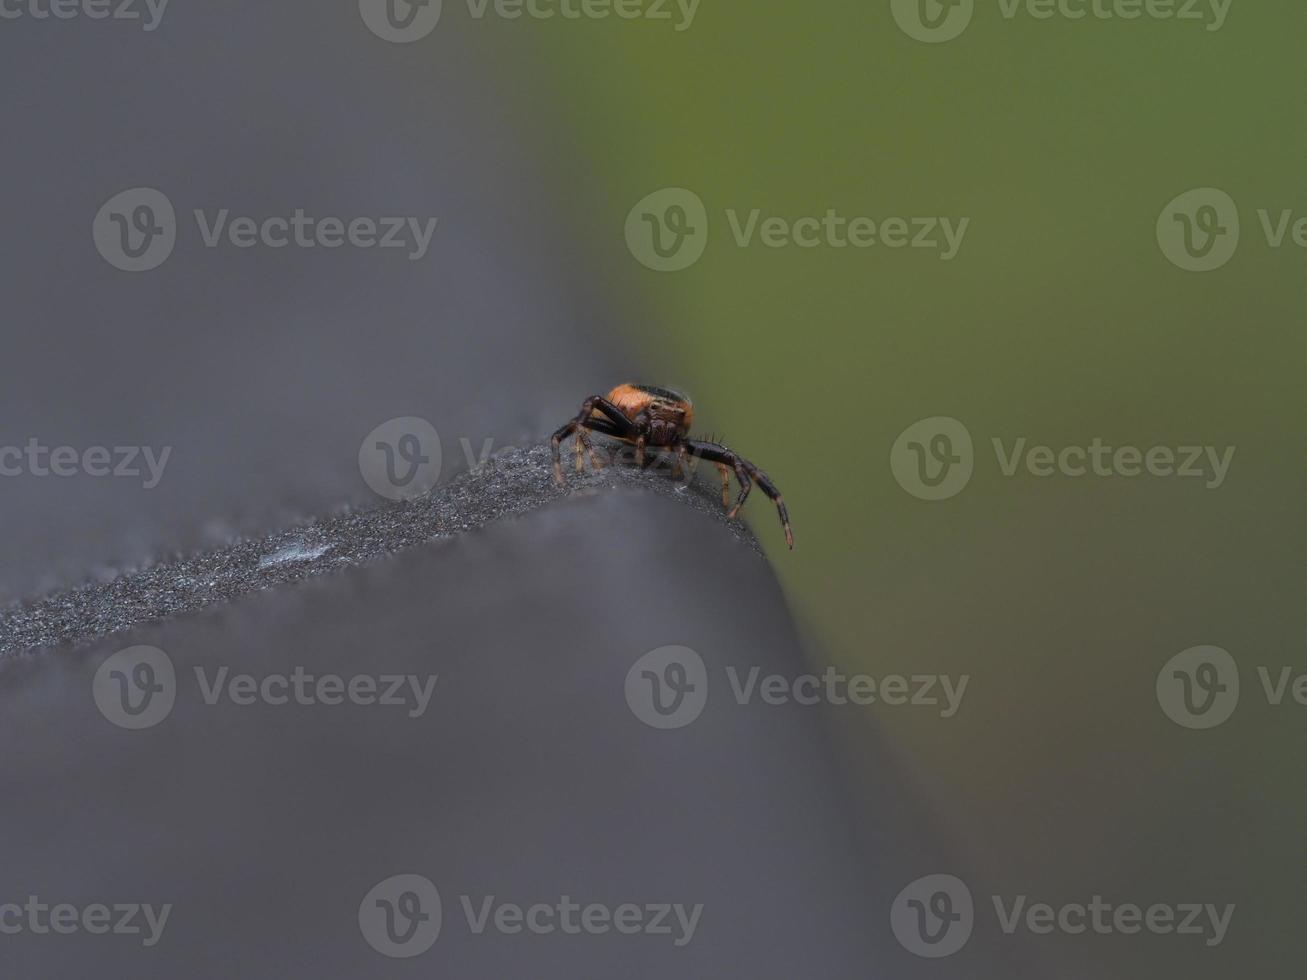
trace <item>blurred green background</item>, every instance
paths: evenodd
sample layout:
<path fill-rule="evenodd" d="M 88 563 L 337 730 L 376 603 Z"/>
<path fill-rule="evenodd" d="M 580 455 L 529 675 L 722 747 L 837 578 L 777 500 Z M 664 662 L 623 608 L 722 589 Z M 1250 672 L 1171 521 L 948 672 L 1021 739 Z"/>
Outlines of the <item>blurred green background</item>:
<path fill-rule="evenodd" d="M 873 706 L 872 720 L 897 743 L 932 804 L 994 891 L 1049 899 L 1236 903 L 1231 936 L 1216 949 L 1181 938 L 1053 939 L 1109 973 L 1130 964 L 1212 977 L 1236 968 L 1283 977 L 1300 912 L 1303 794 L 1297 774 L 1307 707 L 1268 704 L 1255 668 L 1304 667 L 1302 381 L 1307 248 L 1268 245 L 1257 209 L 1307 216 L 1307 134 L 1301 118 L 1307 9 L 1295 4 L 1235 0 L 1217 31 L 1207 0 L 1195 8 L 1206 20 L 1037 17 L 981 1 L 964 32 L 945 43 L 922 43 L 898 25 L 889 1 L 704 0 L 688 30 L 649 20 L 502 21 L 482 27 L 516 52 L 524 85 L 552 78 L 551 103 L 557 184 L 598 257 L 595 277 L 630 304 L 613 328 L 646 354 L 649 380 L 688 387 L 697 400 L 699 423 L 766 468 L 787 495 L 799 548 L 787 554 L 768 501 L 756 494 L 747 510 L 813 639 L 813 659 L 875 674 L 937 672 L 972 675 L 962 710 L 949 720 L 926 708 Z M 992 438 L 1036 444 L 1236 447 L 1228 479 L 1216 490 L 1189 478 L 1002 475 Z M 926 249 L 737 246 L 725 212 L 770 216 L 969 217 L 966 239 L 951 262 Z M 1244 694 L 1233 718 L 1212 731 L 1187 731 L 1164 716 L 1153 691 L 1159 669 L 1174 654 L 1200 643 L 1225 647 L 1240 665 Z M 703 259 L 682 272 L 649 271 L 627 250 L 622 228 L 635 202 L 664 187 L 691 188 L 705 203 L 712 232 Z M 910 423 L 938 415 L 960 419 L 975 441 L 975 474 L 960 495 L 932 503 L 898 485 L 888 463 L 893 442 Z M 1154 229 L 1170 200 L 1201 186 L 1223 189 L 1237 202 L 1243 234 L 1231 262 L 1209 273 L 1184 272 L 1164 256 Z"/>

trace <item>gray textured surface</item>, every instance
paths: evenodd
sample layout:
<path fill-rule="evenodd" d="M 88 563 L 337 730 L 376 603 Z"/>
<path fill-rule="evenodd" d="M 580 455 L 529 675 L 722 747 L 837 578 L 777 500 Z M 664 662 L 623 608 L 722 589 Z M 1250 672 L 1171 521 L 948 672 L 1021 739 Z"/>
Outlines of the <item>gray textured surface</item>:
<path fill-rule="evenodd" d="M 902 883 L 933 867 L 941 852 L 909 784 L 874 733 L 862 732 L 858 763 L 875 781 L 849 783 L 821 708 L 736 703 L 723 673 L 727 666 L 793 675 L 806 667 L 786 603 L 769 566 L 709 518 L 668 497 L 621 490 L 565 500 L 391 557 L 141 628 L 84 647 L 0 663 L 0 739 L 11 748 L 0 767 L 7 793 L 0 835 L 1 901 L 174 903 L 162 941 L 148 949 L 131 936 L 5 936 L 0 943 L 6 977 L 461 977 L 560 976 L 823 978 L 935 975 L 894 943 L 885 909 Z M 661 936 L 474 934 L 462 916 L 461 895 L 529 905 L 567 895 L 584 902 L 703 903 L 702 925 L 684 948 Z M 429 710 L 419 717 L 385 706 L 206 703 L 195 669 L 212 679 L 222 667 L 261 678 L 274 673 L 439 675 Z M 357 923 L 358 906 L 373 885 L 396 874 L 422 874 L 441 890 L 445 927 L 432 949 L 411 960 L 388 960 L 365 943 Z M 177 667 L 177 696 L 171 714 L 154 727 L 135 732 L 110 725 L 91 699 L 93 675 L 108 655 L 137 643 L 162 648 Z M 707 708 L 684 729 L 657 731 L 636 718 L 623 695 L 626 674 L 645 652 L 671 643 L 696 650 L 709 668 Z M 983 947 L 974 939 L 966 960 L 974 975 L 989 975 Z"/>
<path fill-rule="evenodd" d="M 90 572 L 103 581 L 171 553 L 196 553 L 310 520 L 340 503 L 373 503 L 354 463 L 361 439 L 386 419 L 419 415 L 436 425 L 453 463 L 460 438 L 501 447 L 538 441 L 594 391 L 640 371 L 628 352 L 616 350 L 603 326 L 617 318 L 602 266 L 568 234 L 572 192 L 549 184 L 549 171 L 523 120 L 549 128 L 552 110 L 543 85 L 511 86 L 495 74 L 494 59 L 452 17 L 420 45 L 387 45 L 364 27 L 356 3 L 172 3 L 157 32 L 116 21 L 4 19 L 0 31 L 0 131 L 5 134 L 5 179 L 0 182 L 0 260 L 4 353 L 0 360 L 0 445 L 172 447 L 163 478 L 148 491 L 139 478 L 0 475 L 0 604 L 79 585 Z M 206 247 L 192 211 L 263 219 L 300 210 L 317 217 L 435 216 L 439 221 L 429 252 L 418 262 L 401 250 Z M 144 185 L 168 194 L 180 219 L 176 249 L 161 267 L 136 275 L 110 267 L 92 245 L 92 219 L 113 194 Z"/>
<path fill-rule="evenodd" d="M 0 611 L 0 654 L 10 654 L 59 643 L 80 643 L 139 624 L 224 602 L 245 593 L 366 562 L 434 538 L 454 536 L 498 520 L 518 516 L 566 495 L 627 486 L 673 496 L 728 525 L 732 536 L 761 554 L 754 538 L 741 523 L 726 520 L 717 485 L 673 479 L 661 469 L 643 471 L 619 461 L 597 473 L 587 465 L 583 474 L 574 473 L 571 454 L 567 454 L 566 486 L 560 490 L 553 481 L 548 447 L 502 450 L 478 468 L 414 500 L 360 509 L 175 561 L 166 562 L 101 583 L 66 591 Z M 622 530 L 597 523 L 586 532 L 595 536 L 620 537 Z M 759 494 L 753 505 L 770 509 L 770 503 Z"/>
<path fill-rule="evenodd" d="M 699 494 L 629 470 L 570 480 L 566 498 L 549 485 L 540 450 L 516 453 L 414 505 L 378 507 L 354 465 L 361 439 L 384 419 L 416 414 L 434 422 L 454 459 L 456 444 L 531 445 L 574 412 L 582 397 L 650 367 L 610 344 L 615 317 L 654 338 L 659 327 L 644 310 L 615 310 L 613 268 L 574 238 L 578 207 L 603 181 L 553 115 L 553 89 L 496 67 L 529 62 L 475 48 L 453 17 L 421 45 L 385 45 L 361 26 L 355 2 L 173 4 L 156 34 L 109 21 L 6 21 L 0 37 L 7 180 L 0 187 L 6 355 L 0 362 L 0 444 L 173 446 L 165 478 L 151 491 L 130 480 L 9 476 L 0 484 L 0 601 L 54 597 L 3 613 L 5 649 L 36 652 L 0 658 L 0 902 L 175 904 L 162 941 L 151 949 L 126 936 L 0 934 L 0 978 L 252 977 L 904 977 L 937 975 L 890 937 L 885 909 L 906 879 L 964 862 L 949 853 L 885 739 L 856 715 L 733 703 L 721 672 L 727 665 L 793 674 L 810 668 L 778 582 L 741 525 L 725 525 L 712 482 Z M 204 249 L 192 222 L 165 266 L 140 276 L 115 271 L 94 252 L 89 223 L 112 194 L 146 185 L 167 193 L 185 220 L 196 207 L 245 215 L 438 215 L 442 222 L 425 261 L 339 251 Z M 458 923 L 460 893 L 512 901 L 703 902 L 697 939 L 681 950 L 660 937 L 474 936 Z M 438 674 L 432 709 L 418 719 L 380 706 L 205 703 L 196 671 Z M 374 883 L 401 872 L 428 875 L 445 895 L 446 930 L 431 951 L 411 961 L 382 958 L 360 936 L 357 908 Z M 628 709 L 622 685 L 637 657 L 667 643 L 694 647 L 713 673 L 704 716 L 677 732 L 649 729 Z M 171 715 L 146 731 L 118 729 L 96 709 L 91 682 L 108 657 L 136 643 L 165 649 L 181 683 Z M 962 965 L 975 976 L 1008 976 L 974 939 Z M 541 132 L 570 150 L 554 171 L 535 152 Z M 832 720 L 855 748 L 858 779 L 847 776 Z M 271 561 L 295 546 L 332 547 L 311 559 Z M 775 521 L 770 505 L 754 496 L 751 519 Z"/>

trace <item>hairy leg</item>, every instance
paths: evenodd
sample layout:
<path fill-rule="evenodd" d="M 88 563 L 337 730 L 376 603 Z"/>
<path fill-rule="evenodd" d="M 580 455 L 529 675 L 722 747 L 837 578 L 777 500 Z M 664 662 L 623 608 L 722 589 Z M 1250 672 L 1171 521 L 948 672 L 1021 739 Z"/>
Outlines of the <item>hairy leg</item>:
<path fill-rule="evenodd" d="M 582 468 L 581 455 L 583 450 L 590 454 L 591 463 L 595 466 L 595 459 L 590 442 L 585 430 L 589 428 L 599 431 L 607 430 L 621 438 L 633 437 L 637 428 L 617 407 L 599 394 L 586 398 L 577 416 L 559 428 L 551 438 L 551 445 L 555 481 L 560 487 L 564 483 L 562 474 L 560 448 L 562 441 L 575 433 L 577 437 L 576 461 L 578 473 Z M 591 419 L 596 410 L 602 413 L 603 418 Z M 608 422 L 607 426 L 600 427 L 600 422 Z"/>
<path fill-rule="evenodd" d="M 733 469 L 741 485 L 740 495 L 728 516 L 736 517 L 747 498 L 754 481 L 775 504 L 785 535 L 788 547 L 793 550 L 794 542 L 787 509 L 780 492 L 763 471 L 728 448 L 715 443 L 686 440 L 685 445 L 689 453 L 719 464 L 719 469 L 726 467 Z"/>

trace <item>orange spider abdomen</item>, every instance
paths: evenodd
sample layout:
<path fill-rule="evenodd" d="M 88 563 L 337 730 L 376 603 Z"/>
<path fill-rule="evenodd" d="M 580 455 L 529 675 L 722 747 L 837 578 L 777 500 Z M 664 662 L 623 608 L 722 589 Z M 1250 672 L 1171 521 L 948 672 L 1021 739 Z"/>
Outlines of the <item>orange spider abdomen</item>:
<path fill-rule="evenodd" d="M 605 397 L 628 418 L 634 419 L 642 412 L 647 412 L 652 416 L 674 421 L 685 432 L 692 426 L 694 410 L 691 400 L 685 395 L 672 389 L 633 383 L 624 383 L 613 388 Z M 601 414 L 596 410 L 592 415 Z"/>
<path fill-rule="evenodd" d="M 630 384 L 622 384 L 613 388 L 605 397 L 626 416 L 633 419 L 653 402 L 653 396 L 636 385 Z"/>

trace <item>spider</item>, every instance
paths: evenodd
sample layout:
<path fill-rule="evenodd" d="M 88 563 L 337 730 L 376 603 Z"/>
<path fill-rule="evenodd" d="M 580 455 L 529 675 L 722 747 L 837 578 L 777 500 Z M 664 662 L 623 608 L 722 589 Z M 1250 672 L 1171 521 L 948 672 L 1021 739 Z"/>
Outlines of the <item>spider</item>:
<path fill-rule="evenodd" d="M 551 440 L 555 480 L 561 488 L 564 484 L 559 448 L 564 439 L 575 433 L 576 471 L 583 470 L 582 452 L 587 454 L 595 470 L 603 468 L 594 455 L 588 432 L 593 431 L 634 444 L 636 462 L 641 468 L 646 465 L 646 447 L 673 452 L 675 456 L 675 475 L 679 477 L 688 454 L 716 463 L 722 479 L 722 504 L 729 509 L 728 519 L 735 518 L 744 504 L 755 481 L 776 505 L 788 547 L 793 550 L 794 542 L 787 510 L 780 492 L 762 470 L 721 444 L 687 438 L 694 414 L 693 404 L 687 396 L 672 389 L 624 382 L 604 395 L 593 395 L 585 399 L 577 416 L 555 431 Z M 739 497 L 731 508 L 729 494 L 729 480 L 732 469 L 740 485 Z"/>

